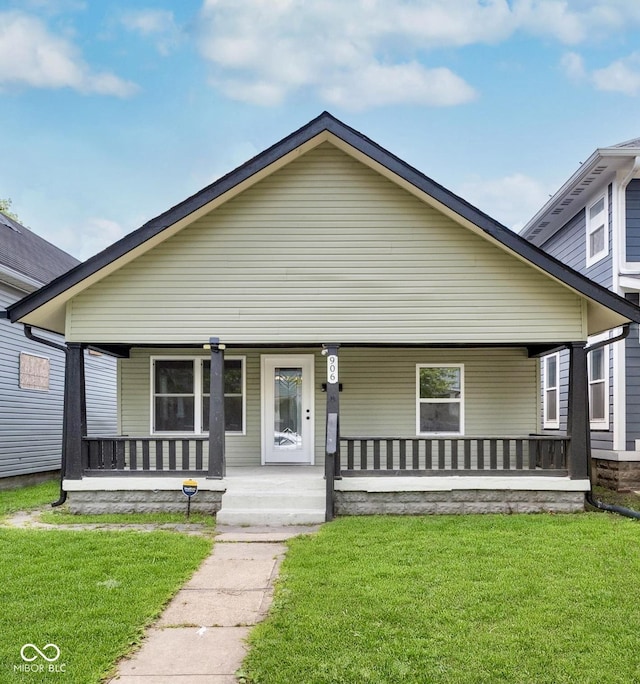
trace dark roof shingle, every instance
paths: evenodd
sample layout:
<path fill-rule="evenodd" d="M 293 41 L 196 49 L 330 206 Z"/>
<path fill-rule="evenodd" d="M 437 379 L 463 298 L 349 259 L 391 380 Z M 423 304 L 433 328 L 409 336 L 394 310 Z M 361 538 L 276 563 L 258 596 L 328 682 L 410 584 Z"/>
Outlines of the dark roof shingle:
<path fill-rule="evenodd" d="M 18 222 L 0 212 L 0 264 L 8 267 L 43 284 L 47 283 L 80 263 L 77 259 L 42 238 Z"/>

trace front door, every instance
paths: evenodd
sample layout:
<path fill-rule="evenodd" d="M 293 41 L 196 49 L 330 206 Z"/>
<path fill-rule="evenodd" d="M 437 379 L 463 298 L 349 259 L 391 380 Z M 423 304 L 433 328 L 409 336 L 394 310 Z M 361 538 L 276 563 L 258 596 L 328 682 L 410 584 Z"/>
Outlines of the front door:
<path fill-rule="evenodd" d="M 262 464 L 314 464 L 314 418 L 313 414 L 314 362 L 314 355 L 262 355 L 262 423 L 263 427 L 262 444 Z"/>

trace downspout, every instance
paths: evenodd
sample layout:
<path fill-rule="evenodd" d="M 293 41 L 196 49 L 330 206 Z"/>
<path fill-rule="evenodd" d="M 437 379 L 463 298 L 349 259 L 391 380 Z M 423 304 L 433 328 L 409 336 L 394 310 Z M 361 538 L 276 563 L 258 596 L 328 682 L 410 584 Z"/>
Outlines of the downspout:
<path fill-rule="evenodd" d="M 640 519 L 640 513 L 631 509 L 603 502 L 594 498 L 592 476 L 592 460 L 590 456 L 587 460 L 587 469 L 590 485 L 589 491 L 585 492 L 585 501 L 593 507 L 601 510 L 616 513 L 629 518 Z M 626 339 L 630 332 L 630 323 L 623 326 L 623 332 L 616 337 L 598 342 L 585 348 L 585 351 L 590 352 L 616 342 L 622 341 Z"/>
<path fill-rule="evenodd" d="M 24 324 L 23 329 L 25 336 L 32 341 L 45 345 L 63 352 L 65 355 L 65 362 L 66 364 L 67 347 L 37 336 L 33 334 L 31 325 Z M 67 498 L 67 493 L 63 488 L 63 481 L 65 469 L 65 460 L 64 437 L 63 433 L 63 447 L 61 451 L 60 491 L 59 497 L 56 501 L 51 503 L 52 508 L 64 504 Z"/>

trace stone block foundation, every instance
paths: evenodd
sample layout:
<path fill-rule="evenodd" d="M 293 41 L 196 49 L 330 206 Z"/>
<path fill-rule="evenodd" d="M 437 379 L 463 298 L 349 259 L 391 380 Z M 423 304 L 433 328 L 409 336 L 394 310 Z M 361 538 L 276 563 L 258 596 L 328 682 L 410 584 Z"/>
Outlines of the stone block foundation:
<path fill-rule="evenodd" d="M 171 512 L 185 513 L 187 506 L 187 497 L 179 490 L 122 490 L 100 491 L 69 491 L 67 499 L 71 513 L 82 514 Z M 191 511 L 195 513 L 214 514 L 220 510 L 223 491 L 207 491 L 199 490 L 191 502 Z"/>
<path fill-rule="evenodd" d="M 584 511 L 584 491 L 559 491 L 464 489 L 448 491 L 335 491 L 336 515 L 364 515 L 383 514 L 404 515 L 509 513 L 539 513 L 543 512 L 568 513 Z"/>
<path fill-rule="evenodd" d="M 592 476 L 594 484 L 606 487 L 619 492 L 640 490 L 640 461 L 624 461 L 594 458 L 592 460 Z"/>

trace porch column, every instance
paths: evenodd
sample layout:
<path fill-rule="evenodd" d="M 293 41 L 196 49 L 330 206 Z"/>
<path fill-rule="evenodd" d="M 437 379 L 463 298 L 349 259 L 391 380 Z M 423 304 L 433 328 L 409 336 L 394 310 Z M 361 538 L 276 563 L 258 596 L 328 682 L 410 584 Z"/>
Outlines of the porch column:
<path fill-rule="evenodd" d="M 568 456 L 568 466 L 570 479 L 585 479 L 589 478 L 591 453 L 587 364 L 587 355 L 583 343 L 570 343 L 569 348 L 570 353 L 569 372 L 568 405 L 567 432 L 570 438 Z"/>
<path fill-rule="evenodd" d="M 210 340 L 211 359 L 210 364 L 210 380 L 209 435 L 209 456 L 207 477 L 213 479 L 222 479 L 225 475 L 225 432 L 224 397 L 224 345 L 219 344 L 219 338 L 213 336 Z"/>
<path fill-rule="evenodd" d="M 330 415 L 335 414 L 336 428 L 335 434 L 336 440 L 336 457 L 334 460 L 334 478 L 341 478 L 341 471 L 339 455 L 339 449 L 340 445 L 339 441 L 340 435 L 339 410 L 339 383 L 338 354 L 339 344 L 326 344 L 323 353 L 326 353 L 327 363 L 327 384 L 326 423 L 327 430 L 326 435 L 328 438 Z"/>
<path fill-rule="evenodd" d="M 67 479 L 82 479 L 83 471 L 86 465 L 83 461 L 83 438 L 87 433 L 85 376 L 84 365 L 84 351 L 80 343 L 66 343 L 64 400 L 63 417 L 63 477 Z"/>

